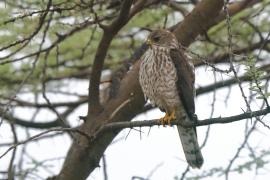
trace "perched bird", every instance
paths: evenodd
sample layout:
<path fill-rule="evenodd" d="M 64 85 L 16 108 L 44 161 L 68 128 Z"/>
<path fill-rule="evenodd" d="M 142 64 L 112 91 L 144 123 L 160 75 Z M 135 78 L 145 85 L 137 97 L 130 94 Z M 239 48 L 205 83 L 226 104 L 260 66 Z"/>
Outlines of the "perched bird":
<path fill-rule="evenodd" d="M 180 47 L 178 41 L 173 33 L 163 29 L 159 30 L 156 30 L 150 33 L 146 42 L 150 46 L 141 58 L 141 63 L 139 73 L 139 81 L 145 97 L 149 99 L 151 103 L 158 106 L 161 110 L 166 112 L 165 116 L 160 119 L 163 125 L 168 124 L 173 120 L 178 119 L 182 121 L 193 121 L 197 120 L 195 113 L 194 96 L 195 93 L 194 88 L 194 83 L 195 77 L 193 64 L 189 62 L 183 51 Z M 203 158 L 197 140 L 196 128 L 186 128 L 179 125 L 177 126 L 186 159 L 189 165 L 193 168 L 200 168 L 203 163 Z"/>

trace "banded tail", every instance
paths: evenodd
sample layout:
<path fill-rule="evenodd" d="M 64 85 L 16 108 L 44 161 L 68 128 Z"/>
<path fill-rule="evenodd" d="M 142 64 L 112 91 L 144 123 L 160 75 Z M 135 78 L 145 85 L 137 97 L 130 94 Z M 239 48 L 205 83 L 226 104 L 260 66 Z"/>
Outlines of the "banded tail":
<path fill-rule="evenodd" d="M 189 165 L 193 168 L 200 168 L 204 162 L 198 142 L 197 138 L 196 129 L 194 128 L 185 128 L 181 126 L 177 126 L 178 131 L 181 141 L 184 153 L 187 161 Z M 185 121 L 191 121 L 188 116 L 184 116 L 186 117 Z M 179 116 L 175 115 L 178 117 L 181 117 Z M 178 112 L 177 114 L 179 114 Z"/>

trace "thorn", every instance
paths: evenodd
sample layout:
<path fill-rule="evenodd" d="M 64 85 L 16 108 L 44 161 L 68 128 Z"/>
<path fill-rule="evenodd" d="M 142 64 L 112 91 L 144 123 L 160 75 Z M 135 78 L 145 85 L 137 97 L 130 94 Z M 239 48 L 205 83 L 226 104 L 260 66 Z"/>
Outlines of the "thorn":
<path fill-rule="evenodd" d="M 79 116 L 79 119 L 84 121 L 85 123 L 87 119 L 87 116 Z"/>

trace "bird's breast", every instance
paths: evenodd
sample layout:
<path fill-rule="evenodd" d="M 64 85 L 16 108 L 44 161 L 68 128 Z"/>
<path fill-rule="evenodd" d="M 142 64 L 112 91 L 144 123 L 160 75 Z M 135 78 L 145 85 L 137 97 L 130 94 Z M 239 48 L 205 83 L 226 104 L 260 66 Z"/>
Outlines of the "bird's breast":
<path fill-rule="evenodd" d="M 165 108 L 166 104 L 176 104 L 175 100 L 178 99 L 178 95 L 176 87 L 177 75 L 175 67 L 170 57 L 169 50 L 161 48 L 160 49 L 150 49 L 146 51 L 142 58 L 139 75 L 139 79 L 143 92 L 146 97 L 150 99 L 151 103 Z"/>

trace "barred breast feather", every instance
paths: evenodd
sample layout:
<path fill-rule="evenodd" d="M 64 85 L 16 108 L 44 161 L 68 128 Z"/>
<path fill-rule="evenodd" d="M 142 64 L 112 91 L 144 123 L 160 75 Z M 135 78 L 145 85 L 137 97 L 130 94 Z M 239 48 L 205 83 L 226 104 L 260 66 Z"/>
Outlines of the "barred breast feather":
<path fill-rule="evenodd" d="M 177 75 L 174 64 L 170 59 L 169 52 L 169 48 L 159 47 L 152 47 L 155 49 L 148 49 L 142 58 L 143 60 L 140 67 L 139 78 L 140 83 L 145 96 L 150 100 L 151 104 L 155 105 L 162 109 L 169 109 L 178 105 L 179 103 L 179 99 L 177 90 L 175 82 L 177 81 Z M 158 56 L 160 58 L 154 58 Z"/>

